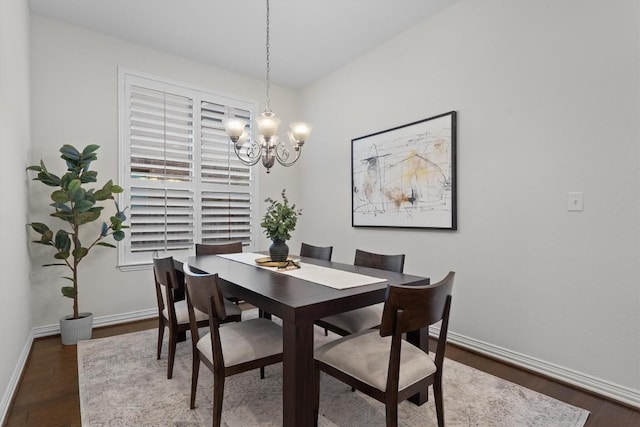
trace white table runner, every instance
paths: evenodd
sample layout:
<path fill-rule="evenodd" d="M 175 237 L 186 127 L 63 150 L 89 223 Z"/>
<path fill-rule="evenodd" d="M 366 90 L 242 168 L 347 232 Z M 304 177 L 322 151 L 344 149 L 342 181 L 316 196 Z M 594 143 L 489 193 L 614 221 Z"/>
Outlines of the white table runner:
<path fill-rule="evenodd" d="M 289 270 L 280 270 L 276 267 L 270 267 L 258 265 L 254 260 L 266 257 L 262 254 L 246 252 L 245 253 L 225 254 L 218 256 L 235 261 L 266 269 L 330 287 L 337 289 L 345 289 L 377 283 L 381 283 L 387 281 L 384 279 L 330 268 L 309 263 L 299 262 L 301 268 Z"/>

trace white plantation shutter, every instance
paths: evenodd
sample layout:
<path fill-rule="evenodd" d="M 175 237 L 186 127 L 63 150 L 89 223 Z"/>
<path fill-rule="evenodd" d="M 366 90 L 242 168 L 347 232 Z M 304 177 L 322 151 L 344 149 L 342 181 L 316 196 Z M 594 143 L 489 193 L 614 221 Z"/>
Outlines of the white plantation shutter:
<path fill-rule="evenodd" d="M 158 79 L 135 75 L 131 72 L 121 71 L 120 106 L 121 181 L 125 190 L 121 203 L 128 208 L 128 223 L 131 227 L 124 242 L 120 247 L 120 265 L 149 264 L 154 250 L 177 256 L 193 255 L 194 243 L 216 243 L 241 240 L 245 246 L 252 246 L 256 225 L 253 215 L 253 198 L 256 187 L 251 169 L 238 160 L 224 131 L 223 121 L 230 115 L 251 121 L 256 105 Z"/>

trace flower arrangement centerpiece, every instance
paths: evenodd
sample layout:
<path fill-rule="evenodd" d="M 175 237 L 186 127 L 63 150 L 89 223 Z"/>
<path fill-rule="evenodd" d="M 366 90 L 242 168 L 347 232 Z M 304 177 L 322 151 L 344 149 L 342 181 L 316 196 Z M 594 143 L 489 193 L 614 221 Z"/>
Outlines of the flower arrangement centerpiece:
<path fill-rule="evenodd" d="M 286 193 L 286 189 L 283 189 L 281 195 L 283 201 L 275 200 L 270 197 L 264 200 L 270 204 L 262 220 L 261 224 L 267 237 L 273 242 L 269 249 L 271 260 L 277 262 L 281 262 L 286 261 L 289 251 L 286 241 L 291 238 L 291 232 L 295 230 L 298 216 L 302 214 L 302 209 L 297 209 L 295 204 L 290 205 Z"/>

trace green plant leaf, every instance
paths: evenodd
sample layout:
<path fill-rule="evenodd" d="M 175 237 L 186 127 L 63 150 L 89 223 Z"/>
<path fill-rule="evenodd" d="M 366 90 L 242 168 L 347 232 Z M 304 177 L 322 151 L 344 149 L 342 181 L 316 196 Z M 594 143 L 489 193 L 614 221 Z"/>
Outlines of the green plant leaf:
<path fill-rule="evenodd" d="M 62 263 L 51 263 L 49 264 L 43 264 L 42 267 L 57 266 L 66 266 L 66 264 Z"/>
<path fill-rule="evenodd" d="M 78 225 L 80 225 L 97 220 L 98 219 L 100 215 L 100 211 L 85 211 L 87 212 L 83 212 L 77 213 L 74 217 L 74 222 Z"/>
<path fill-rule="evenodd" d="M 63 204 L 71 200 L 71 199 L 65 190 L 58 190 L 54 191 L 51 195 L 51 199 L 55 202 L 61 204 Z"/>
<path fill-rule="evenodd" d="M 59 259 L 68 259 L 70 254 L 69 253 L 68 251 L 60 251 L 54 255 L 54 258 Z M 63 265 L 67 265 L 65 264 L 60 264 Z"/>
<path fill-rule="evenodd" d="M 88 249 L 83 247 L 78 247 L 73 250 L 72 254 L 78 261 L 88 254 Z"/>
<path fill-rule="evenodd" d="M 54 241 L 54 246 L 60 251 L 64 251 L 64 250 L 69 248 L 70 246 L 70 240 L 69 236 L 67 232 L 63 230 L 60 230 L 56 233 Z"/>
<path fill-rule="evenodd" d="M 104 223 L 103 221 L 101 228 L 101 236 L 106 236 L 108 232 L 109 227 L 108 226 L 105 221 Z"/>
<path fill-rule="evenodd" d="M 97 180 L 97 172 L 95 171 L 85 171 L 80 178 L 82 182 L 83 183 L 96 182 Z M 95 159 L 96 158 L 92 159 L 95 160 Z"/>
<path fill-rule="evenodd" d="M 73 179 L 69 184 L 68 189 L 71 191 L 76 191 L 81 188 L 81 181 L 78 179 Z"/>
<path fill-rule="evenodd" d="M 112 248 L 116 248 L 116 246 L 112 244 L 105 242 L 99 242 L 95 245 L 98 245 Z"/>
<path fill-rule="evenodd" d="M 67 205 L 62 203 L 54 203 L 49 206 L 55 207 L 54 208 L 64 212 L 70 213 L 71 212 L 71 208 Z"/>
<path fill-rule="evenodd" d="M 73 278 L 72 277 L 64 276 L 62 278 L 70 281 L 73 282 Z"/>
<path fill-rule="evenodd" d="M 53 174 L 48 173 L 43 170 L 43 171 L 39 172 L 37 176 L 34 180 L 37 180 L 42 182 L 46 185 L 55 187 L 60 186 L 61 181 L 59 177 Z"/>
<path fill-rule="evenodd" d="M 74 289 L 74 287 L 66 286 L 61 288 L 62 295 L 69 298 L 74 299 L 77 295 L 77 294 Z"/>
<path fill-rule="evenodd" d="M 95 199 L 100 201 L 107 200 L 111 195 L 109 192 L 103 189 L 99 189 L 94 193 Z"/>
<path fill-rule="evenodd" d="M 42 235 L 42 236 L 41 240 L 44 242 L 51 242 L 53 238 L 53 231 L 51 230 L 46 230 Z"/>
<path fill-rule="evenodd" d="M 50 229 L 49 228 L 46 224 L 45 224 L 37 222 L 32 222 L 34 223 L 29 224 L 32 228 L 32 229 L 41 234 L 43 234 Z"/>
<path fill-rule="evenodd" d="M 76 148 L 70 145 L 66 144 L 62 146 L 60 150 L 59 150 L 62 154 L 61 158 L 65 159 L 66 160 L 71 160 L 78 161 L 80 158 L 80 154 Z"/>
<path fill-rule="evenodd" d="M 85 212 L 92 208 L 94 206 L 95 202 L 90 200 L 83 199 L 76 202 L 75 207 L 76 212 Z M 99 217 L 99 212 L 98 215 Z"/>
<path fill-rule="evenodd" d="M 90 144 L 85 147 L 82 152 L 82 156 L 84 157 L 88 156 L 96 151 L 101 146 L 94 144 Z"/>
<path fill-rule="evenodd" d="M 125 234 L 123 231 L 119 230 L 113 233 L 113 236 L 116 241 L 120 241 L 124 239 L 125 238 Z"/>
<path fill-rule="evenodd" d="M 113 185 L 111 188 L 111 192 L 116 194 L 121 193 L 124 191 L 123 188 L 118 185 Z"/>
<path fill-rule="evenodd" d="M 26 170 L 39 171 L 41 171 L 42 170 L 40 166 L 36 165 L 34 165 L 27 167 Z"/>

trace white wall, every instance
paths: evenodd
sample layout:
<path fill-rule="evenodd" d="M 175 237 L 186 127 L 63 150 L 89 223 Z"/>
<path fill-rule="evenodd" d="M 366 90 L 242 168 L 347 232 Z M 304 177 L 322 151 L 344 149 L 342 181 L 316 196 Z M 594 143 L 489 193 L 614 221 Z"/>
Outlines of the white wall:
<path fill-rule="evenodd" d="M 117 119 L 117 66 L 123 67 L 258 101 L 263 109 L 264 82 L 239 76 L 223 70 L 210 67 L 55 21 L 36 16 L 32 18 L 32 119 L 33 153 L 31 161 L 35 163 L 42 158 L 50 169 L 65 172 L 57 150 L 66 143 L 81 147 L 90 143 L 99 144 L 98 160 L 95 164 L 98 171 L 98 185 L 110 178 L 117 179 L 118 152 Z M 122 272 L 116 267 L 118 251 L 97 247 L 81 264 L 79 297 L 80 311 L 92 311 L 96 317 L 133 312 L 153 308 L 156 304 L 151 270 Z M 33 320 L 36 326 L 55 324 L 61 316 L 70 313 L 72 301 L 60 296 L 61 274 L 40 265 L 51 260 L 51 252 L 45 247 L 33 247 Z M 267 196 L 278 196 L 284 186 L 295 201 L 298 193 L 297 180 L 292 178 L 295 171 L 276 166 L 268 176 L 261 169 L 260 184 L 260 212 L 265 212 L 263 199 Z M 286 123 L 295 118 L 297 106 L 297 93 L 288 89 L 271 86 L 272 107 Z M 37 182 L 32 188 L 32 215 L 34 219 L 46 220 L 49 210 L 46 201 L 49 191 Z M 265 249 L 269 242 L 262 237 L 258 249 Z"/>
<path fill-rule="evenodd" d="M 0 2 L 0 145 L 3 151 L 0 157 L 0 191 L 3 207 L 0 211 L 0 222 L 3 226 L 2 237 L 3 252 L 0 258 L 0 271 L 4 272 L 0 285 L 0 322 L 3 326 L 0 357 L 0 424 L 10 399 L 10 395 L 17 382 L 19 360 L 26 356 L 24 351 L 28 342 L 31 324 L 29 273 L 29 260 L 27 246 L 27 177 L 25 171 L 30 143 L 29 92 L 29 15 L 26 0 L 10 0 Z"/>
<path fill-rule="evenodd" d="M 303 114 L 315 125 L 314 144 L 309 144 L 301 172 L 302 202 L 306 215 L 301 223 L 301 233 L 309 243 L 334 246 L 334 260 L 352 262 L 355 247 L 385 253 L 407 253 L 405 272 L 442 278 L 449 269 L 457 271 L 450 330 L 460 336 L 576 373 L 604 381 L 606 386 L 627 388 L 640 397 L 639 190 L 639 13 L 637 1 L 523 0 L 462 0 L 306 89 L 302 95 Z M 350 139 L 452 110 L 458 111 L 458 232 L 350 228 Z M 567 192 L 584 191 L 585 211 L 567 212 Z"/>

